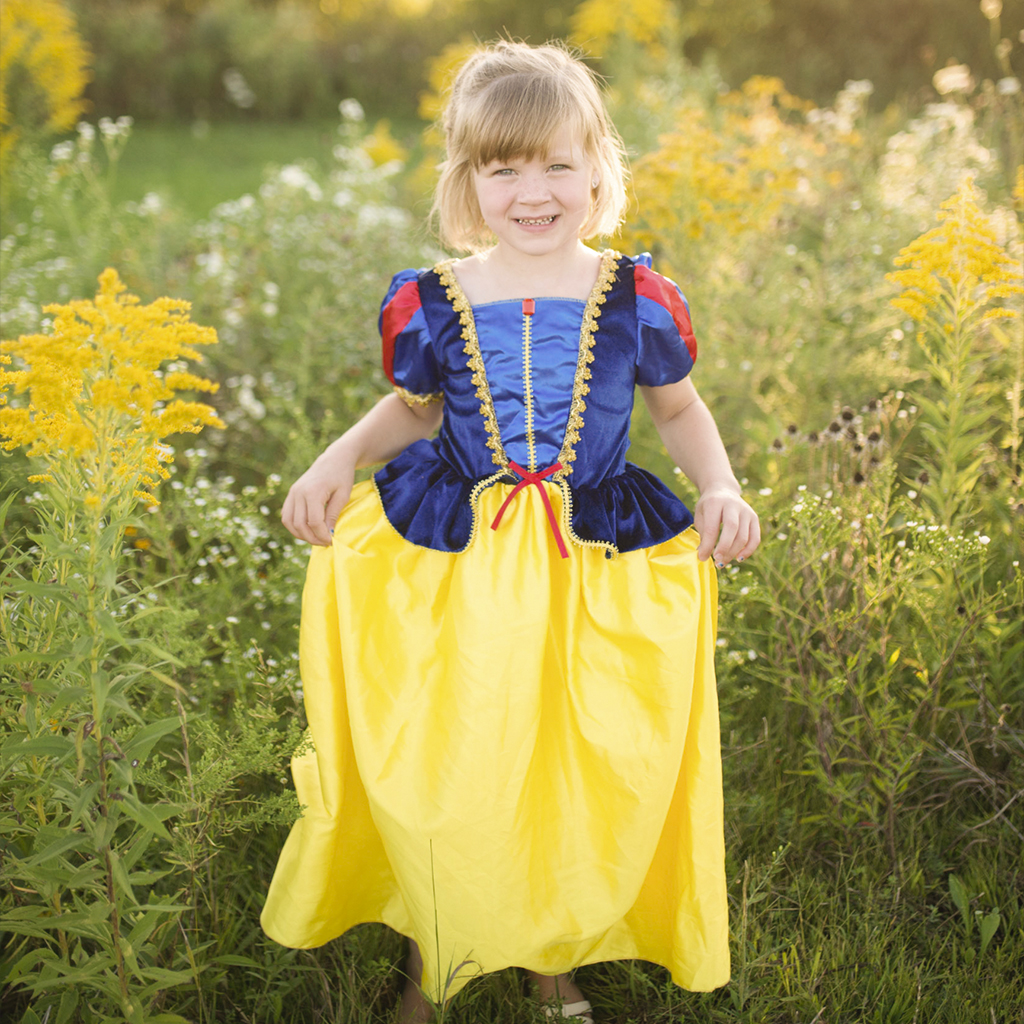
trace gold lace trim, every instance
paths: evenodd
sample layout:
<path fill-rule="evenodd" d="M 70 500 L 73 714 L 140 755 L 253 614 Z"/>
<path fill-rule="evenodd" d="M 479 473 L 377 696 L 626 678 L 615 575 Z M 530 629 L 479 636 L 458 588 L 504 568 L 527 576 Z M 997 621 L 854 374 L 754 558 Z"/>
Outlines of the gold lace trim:
<path fill-rule="evenodd" d="M 573 471 L 572 463 L 576 460 L 575 446 L 579 441 L 584 422 L 582 413 L 586 410 L 585 396 L 589 394 L 590 388 L 587 382 L 592 377 L 590 365 L 594 360 L 593 350 L 599 317 L 608 292 L 616 279 L 616 269 L 620 253 L 608 248 L 601 253 L 601 265 L 597 280 L 585 307 L 580 334 L 579 354 L 574 380 L 573 393 L 563 443 L 557 460 L 563 468 L 554 474 L 552 479 L 561 482 Z M 598 542 L 587 542 L 579 540 L 569 532 L 574 542 L 585 545 Z"/>
<path fill-rule="evenodd" d="M 608 557 L 617 557 L 620 552 L 614 543 L 601 541 L 585 540 L 576 535 L 572 528 L 573 499 L 571 490 L 566 479 L 562 476 L 558 481 L 558 485 L 562 493 L 563 499 L 562 516 L 564 529 L 566 534 L 574 544 L 584 547 L 604 548 Z"/>
<path fill-rule="evenodd" d="M 506 470 L 501 470 L 491 476 L 478 481 L 472 489 L 468 498 L 471 509 L 471 530 L 467 541 L 463 548 L 450 552 L 442 552 L 440 553 L 457 554 L 465 552 L 471 546 L 477 535 L 479 528 L 479 498 L 483 491 L 498 481 L 506 475 Z M 380 505 L 382 514 L 388 525 L 395 534 L 408 542 L 408 540 L 389 519 L 383 505 L 383 499 L 375 475 L 370 477 Z"/>
<path fill-rule="evenodd" d="M 492 450 L 492 462 L 506 470 L 509 462 L 502 444 L 495 410 L 485 371 L 471 306 L 452 270 L 453 258 L 437 264 L 434 268 L 446 290 L 446 296 L 459 317 L 462 328 L 461 336 L 466 342 L 463 350 L 469 357 L 468 366 L 472 373 L 472 381 L 476 388 L 476 397 L 481 403 L 480 410 L 488 437 L 485 445 Z"/>
<path fill-rule="evenodd" d="M 420 394 L 414 393 L 398 385 L 393 385 L 394 390 L 408 406 L 426 406 L 443 400 L 443 392 L 439 392 Z"/>

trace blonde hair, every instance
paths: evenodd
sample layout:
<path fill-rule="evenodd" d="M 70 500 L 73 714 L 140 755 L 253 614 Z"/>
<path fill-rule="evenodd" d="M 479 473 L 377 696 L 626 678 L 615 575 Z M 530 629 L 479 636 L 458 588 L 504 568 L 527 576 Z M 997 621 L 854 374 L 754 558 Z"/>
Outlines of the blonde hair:
<path fill-rule="evenodd" d="M 473 177 L 474 171 L 491 162 L 545 155 L 555 134 L 567 124 L 595 169 L 599 183 L 592 190 L 591 213 L 581 230 L 582 239 L 615 232 L 626 206 L 625 183 L 628 173 L 623 145 L 606 112 L 594 73 L 566 46 L 553 43 L 535 47 L 519 42 L 501 41 L 473 53 L 461 67 L 451 87 L 442 122 L 447 154 L 435 192 L 432 214 L 442 241 L 453 248 L 478 252 L 492 241 L 478 205 Z"/>

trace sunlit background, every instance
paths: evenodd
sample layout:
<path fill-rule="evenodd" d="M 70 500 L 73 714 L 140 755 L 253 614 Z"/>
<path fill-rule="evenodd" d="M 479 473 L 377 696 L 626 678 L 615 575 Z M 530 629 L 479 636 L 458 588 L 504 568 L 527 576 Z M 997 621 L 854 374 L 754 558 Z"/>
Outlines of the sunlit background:
<path fill-rule="evenodd" d="M 401 939 L 381 926 L 362 926 L 317 951 L 285 950 L 262 937 L 256 920 L 285 831 L 297 812 L 287 766 L 304 724 L 295 642 L 307 552 L 278 521 L 286 488 L 332 439 L 387 391 L 375 322 L 391 274 L 443 256 L 425 221 L 441 149 L 436 120 L 450 75 L 479 39 L 568 39 L 590 56 L 632 160 L 631 203 L 620 233 L 593 243 L 651 256 L 687 293 L 700 350 L 692 379 L 713 410 L 746 495 L 760 512 L 765 541 L 754 558 L 722 572 L 718 654 L 734 979 L 714 994 L 683 993 L 661 968 L 635 961 L 582 967 L 578 978 L 605 1024 L 1021 1024 L 1024 1012 L 1024 673 L 1024 342 L 1021 271 L 1024 254 L 1024 3 L 989 0 L 0 0 L 0 593 L 0 1018 L 24 1024 L 383 1024 L 400 992 Z M 512 971 L 472 982 L 445 1012 L 446 1024 L 530 1024 L 541 1018 Z M 629 458 L 668 481 L 691 505 L 697 498 L 638 409 Z"/>

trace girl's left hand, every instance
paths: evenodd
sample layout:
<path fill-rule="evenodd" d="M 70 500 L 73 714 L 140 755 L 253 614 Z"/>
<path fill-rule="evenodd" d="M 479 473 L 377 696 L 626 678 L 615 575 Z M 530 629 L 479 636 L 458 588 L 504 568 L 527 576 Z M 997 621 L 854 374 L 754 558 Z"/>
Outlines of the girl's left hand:
<path fill-rule="evenodd" d="M 697 557 L 703 561 L 713 554 L 716 565 L 721 567 L 734 558 L 742 560 L 750 556 L 757 548 L 760 542 L 760 530 L 758 516 L 737 491 L 727 487 L 711 487 L 702 493 L 697 503 L 694 518 L 694 524 L 701 538 Z"/>

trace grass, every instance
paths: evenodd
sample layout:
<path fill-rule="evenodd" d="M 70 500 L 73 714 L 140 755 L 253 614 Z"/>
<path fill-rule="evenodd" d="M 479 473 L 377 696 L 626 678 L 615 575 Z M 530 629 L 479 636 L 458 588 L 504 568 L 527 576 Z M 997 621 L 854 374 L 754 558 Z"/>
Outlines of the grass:
<path fill-rule="evenodd" d="M 325 169 L 332 161 L 331 151 L 338 141 L 336 120 L 320 122 L 262 123 L 252 125 L 235 122 L 196 122 L 192 124 L 142 123 L 133 126 L 131 139 L 119 163 L 113 194 L 114 202 L 137 201 L 152 190 L 195 219 L 206 217 L 215 205 L 258 190 L 267 164 L 283 165 L 310 159 Z"/>

